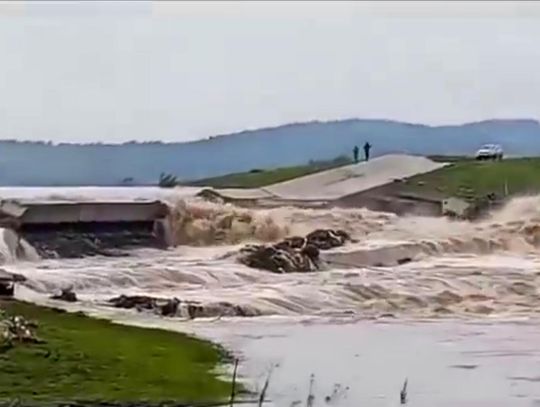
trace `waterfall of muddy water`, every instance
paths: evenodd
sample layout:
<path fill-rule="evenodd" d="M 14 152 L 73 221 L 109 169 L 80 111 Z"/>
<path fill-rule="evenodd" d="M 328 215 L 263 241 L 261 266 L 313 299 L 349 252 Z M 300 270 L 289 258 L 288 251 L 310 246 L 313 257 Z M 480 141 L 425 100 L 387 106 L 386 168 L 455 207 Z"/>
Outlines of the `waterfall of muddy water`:
<path fill-rule="evenodd" d="M 68 285 L 73 287 L 81 299 L 99 304 L 112 296 L 123 294 L 137 294 L 196 301 L 206 304 L 230 303 L 257 315 L 359 315 L 370 318 L 384 315 L 425 317 L 485 315 L 499 316 L 536 314 L 540 304 L 540 297 L 536 288 L 539 282 L 540 197 L 517 199 L 482 223 L 458 222 L 440 218 L 402 217 L 360 209 L 307 210 L 291 208 L 250 210 L 192 200 L 178 202 L 172 216 L 175 235 L 181 246 L 167 251 L 146 249 L 133 251 L 129 257 L 109 258 L 57 259 L 12 264 L 5 267 L 17 269 L 29 279 L 25 286 L 37 295 L 46 296 Z M 307 233 L 317 228 L 340 228 L 350 233 L 357 242 L 323 253 L 328 269 L 317 273 L 276 274 L 248 268 L 237 263 L 234 256 L 224 256 L 236 251 L 241 243 L 256 241 L 271 241 L 290 235 Z"/>
<path fill-rule="evenodd" d="M 372 406 L 393 405 L 405 375 L 410 377 L 411 395 L 422 401 L 410 405 L 508 406 L 530 405 L 531 397 L 540 397 L 537 390 L 530 390 L 534 380 L 531 364 L 540 365 L 539 354 L 531 349 L 537 334 L 529 325 L 519 326 L 523 336 L 513 349 L 512 334 L 517 328 L 500 321 L 518 318 L 536 320 L 540 309 L 540 196 L 516 199 L 484 221 L 476 223 L 453 221 L 441 218 L 403 217 L 360 209 L 304 210 L 292 208 L 250 210 L 208 203 L 184 197 L 182 202 L 171 195 L 167 199 L 176 207 L 171 216 L 175 237 L 181 245 L 168 251 L 145 249 L 133 251 L 129 257 L 67 259 L 9 262 L 2 267 L 26 276 L 28 280 L 15 294 L 21 298 L 50 304 L 48 297 L 63 287 L 72 286 L 81 301 L 70 306 L 126 322 L 195 332 L 229 344 L 247 358 L 245 375 L 264 374 L 265 364 L 277 360 L 290 367 L 295 377 L 287 376 L 280 368 L 272 395 L 291 397 L 306 389 L 300 385 L 309 380 L 310 369 L 319 374 L 327 392 L 333 375 L 346 386 L 357 386 L 363 393 L 355 393 L 337 405 L 358 405 L 368 397 Z M 328 268 L 318 273 L 274 274 L 241 266 L 230 254 L 247 242 L 271 241 L 287 236 L 307 233 L 318 228 L 340 228 L 350 233 L 357 242 L 323 253 Z M 181 317 L 164 319 L 150 314 L 112 309 L 104 305 L 107 299 L 122 294 L 138 294 L 195 301 L 218 310 L 221 303 L 232 304 L 254 318 L 237 318 L 232 325 L 228 318 L 187 321 Z M 497 328 L 482 328 L 480 338 L 475 337 L 476 328 L 463 320 L 485 321 Z M 437 320 L 414 330 L 407 320 Z M 287 322 L 307 319 L 317 327 L 302 331 L 302 325 Z M 473 338 L 462 346 L 458 333 L 462 330 Z M 414 368 L 416 358 L 430 358 L 425 366 Z M 442 341 L 447 352 L 439 359 L 432 355 L 440 351 Z M 482 354 L 478 349 L 484 341 L 491 353 Z M 295 350 L 309 343 L 299 357 L 292 356 Z M 393 355 L 392 366 L 383 365 L 387 355 Z M 373 322 L 368 319 L 392 321 L 389 326 Z M 288 351 L 292 365 L 282 362 Z M 502 392 L 509 397 L 497 403 Z M 335 364 L 327 361 L 335 353 Z M 351 371 L 342 367 L 350 361 Z M 522 363 L 521 370 L 511 362 Z M 341 325 L 345 320 L 353 325 Z"/>
<path fill-rule="evenodd" d="M 0 228 L 0 264 L 13 263 L 20 261 L 35 261 L 39 260 L 39 256 L 33 247 L 28 242 L 21 238 L 11 229 Z"/>

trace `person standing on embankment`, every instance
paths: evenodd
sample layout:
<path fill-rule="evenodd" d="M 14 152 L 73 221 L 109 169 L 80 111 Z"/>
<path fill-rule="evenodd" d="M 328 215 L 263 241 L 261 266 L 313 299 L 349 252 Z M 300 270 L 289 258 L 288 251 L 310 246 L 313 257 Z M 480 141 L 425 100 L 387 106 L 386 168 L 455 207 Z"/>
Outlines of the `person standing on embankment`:
<path fill-rule="evenodd" d="M 363 147 L 364 151 L 365 161 L 369 161 L 371 147 L 372 147 L 370 143 L 368 142 L 366 142 Z"/>
<path fill-rule="evenodd" d="M 357 163 L 358 163 L 359 159 L 359 148 L 358 146 L 354 146 L 353 153 L 354 162 Z"/>

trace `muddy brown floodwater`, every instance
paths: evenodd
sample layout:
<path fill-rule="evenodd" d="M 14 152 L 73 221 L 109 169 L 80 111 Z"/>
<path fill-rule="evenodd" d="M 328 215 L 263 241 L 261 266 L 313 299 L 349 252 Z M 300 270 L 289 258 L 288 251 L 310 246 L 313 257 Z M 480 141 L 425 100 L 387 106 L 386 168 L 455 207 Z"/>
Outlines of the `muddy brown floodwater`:
<path fill-rule="evenodd" d="M 404 217 L 358 209 L 342 210 L 304 210 L 289 208 L 250 210 L 187 199 L 176 203 L 175 221 L 177 237 L 183 245 L 168 251 L 146 249 L 134 251 L 122 258 L 47 259 L 17 259 L 5 238 L 0 248 L 6 270 L 23 274 L 28 280 L 15 294 L 20 298 L 59 306 L 49 296 L 68 286 L 73 288 L 81 302 L 64 306 L 126 323 L 190 332 L 222 343 L 241 357 L 240 375 L 255 389 L 263 383 L 270 369 L 274 366 L 268 394 L 275 406 L 305 405 L 312 374 L 315 405 L 358 406 L 398 406 L 403 382 L 408 379 L 408 405 L 417 407 L 450 406 L 540 406 L 540 196 L 519 198 L 478 224 L 436 218 Z M 276 274 L 244 267 L 235 260 L 234 253 L 246 242 L 271 241 L 286 236 L 307 233 L 318 228 L 340 228 L 351 234 L 357 242 L 325 253 L 326 270 L 315 273 Z M 181 315 L 166 319 L 150 313 L 111 309 L 105 305 L 108 299 L 124 294 L 169 298 L 175 297 L 215 309 L 222 303 L 253 311 L 253 318 L 214 318 L 188 321 Z"/>

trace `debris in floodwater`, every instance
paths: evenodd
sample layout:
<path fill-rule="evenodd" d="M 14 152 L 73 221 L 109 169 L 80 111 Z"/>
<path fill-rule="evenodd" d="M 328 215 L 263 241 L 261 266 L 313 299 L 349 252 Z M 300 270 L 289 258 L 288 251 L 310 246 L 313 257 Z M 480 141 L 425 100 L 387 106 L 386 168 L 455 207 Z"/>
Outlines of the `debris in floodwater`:
<path fill-rule="evenodd" d="M 408 379 L 405 379 L 405 381 L 403 385 L 403 387 L 400 393 L 400 404 L 404 405 L 407 404 L 407 395 Z"/>
<path fill-rule="evenodd" d="M 73 289 L 73 287 L 66 287 L 68 288 L 63 288 L 60 293 L 52 295 L 50 298 L 54 300 L 56 300 L 68 302 L 77 302 L 77 296 Z"/>
<path fill-rule="evenodd" d="M 264 403 L 264 399 L 265 401 L 266 394 L 274 367 L 277 367 L 277 365 L 275 366 L 270 368 L 270 370 L 264 384 L 261 392 L 259 396 L 259 401 L 258 406 L 261 407 Z"/>
<path fill-rule="evenodd" d="M 341 399 L 345 398 L 346 394 L 346 393 L 349 389 L 349 387 L 342 387 L 341 384 L 335 384 L 333 390 L 331 394 L 325 397 L 325 401 L 327 404 L 331 404 L 335 403 Z"/>
<path fill-rule="evenodd" d="M 472 370 L 477 368 L 478 366 L 479 365 L 469 364 L 459 364 L 455 365 L 452 365 L 449 367 L 459 369 Z"/>
<path fill-rule="evenodd" d="M 315 377 L 313 373 L 310 378 L 309 392 L 308 395 L 306 403 L 306 407 L 313 407 L 315 399 L 315 397 L 313 391 L 314 379 Z"/>

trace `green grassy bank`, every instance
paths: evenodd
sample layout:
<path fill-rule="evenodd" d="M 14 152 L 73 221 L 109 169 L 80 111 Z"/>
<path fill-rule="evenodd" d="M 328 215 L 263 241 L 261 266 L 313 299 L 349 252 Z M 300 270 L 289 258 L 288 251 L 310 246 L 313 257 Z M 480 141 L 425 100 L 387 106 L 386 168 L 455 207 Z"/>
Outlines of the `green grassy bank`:
<path fill-rule="evenodd" d="M 210 178 L 195 182 L 191 185 L 198 186 L 208 186 L 216 188 L 253 188 L 262 187 L 300 177 L 320 171 L 315 169 L 307 165 L 305 166 L 300 166 L 279 168 L 270 170 L 259 170 L 252 172 L 231 174 L 214 178 Z"/>
<path fill-rule="evenodd" d="M 201 402 L 227 399 L 231 388 L 230 384 L 218 379 L 212 371 L 225 357 L 224 353 L 213 345 L 181 334 L 153 329 L 146 329 L 113 324 L 104 320 L 94 319 L 78 314 L 71 314 L 16 301 L 1 301 L 0 307 L 11 315 L 20 315 L 39 324 L 35 334 L 46 343 L 40 344 L 27 344 L 17 343 L 11 349 L 2 349 L 0 356 L 0 369 L 2 376 L 0 383 L 0 399 L 12 399 L 17 397 L 27 400 L 47 401 L 70 400 L 95 400 L 118 401 L 141 400 L 154 401 L 173 400 L 181 402 Z"/>
<path fill-rule="evenodd" d="M 500 196 L 510 195 L 533 194 L 540 193 L 540 158 L 520 158 L 518 159 L 506 159 L 502 161 L 492 161 L 456 160 L 449 166 L 430 173 L 423 174 L 410 178 L 405 188 L 413 192 L 433 196 L 456 196 L 468 199 L 484 196 L 492 192 Z"/>
<path fill-rule="evenodd" d="M 350 164 L 353 162 L 346 157 L 339 157 L 331 161 L 314 162 L 310 164 L 272 169 L 255 169 L 249 172 L 237 173 L 195 181 L 187 184 L 193 186 L 205 186 L 217 188 L 255 188 L 262 187 L 308 175 L 311 174 Z"/>
<path fill-rule="evenodd" d="M 476 161 L 470 158 L 455 156 L 432 156 L 431 159 L 438 162 L 447 162 L 451 165 L 432 172 L 411 177 L 406 184 L 398 187 L 401 192 L 408 192 L 436 198 L 455 196 L 470 199 L 484 196 L 490 193 L 495 193 L 499 196 L 540 193 L 540 158 L 512 158 L 501 161 Z M 228 187 L 235 188 L 249 188 L 265 186 L 299 177 L 339 166 L 337 165 L 324 167 L 311 165 L 287 167 L 271 170 L 259 170 L 252 172 L 234 174 L 198 181 L 197 185 L 205 185 L 220 188 Z"/>

